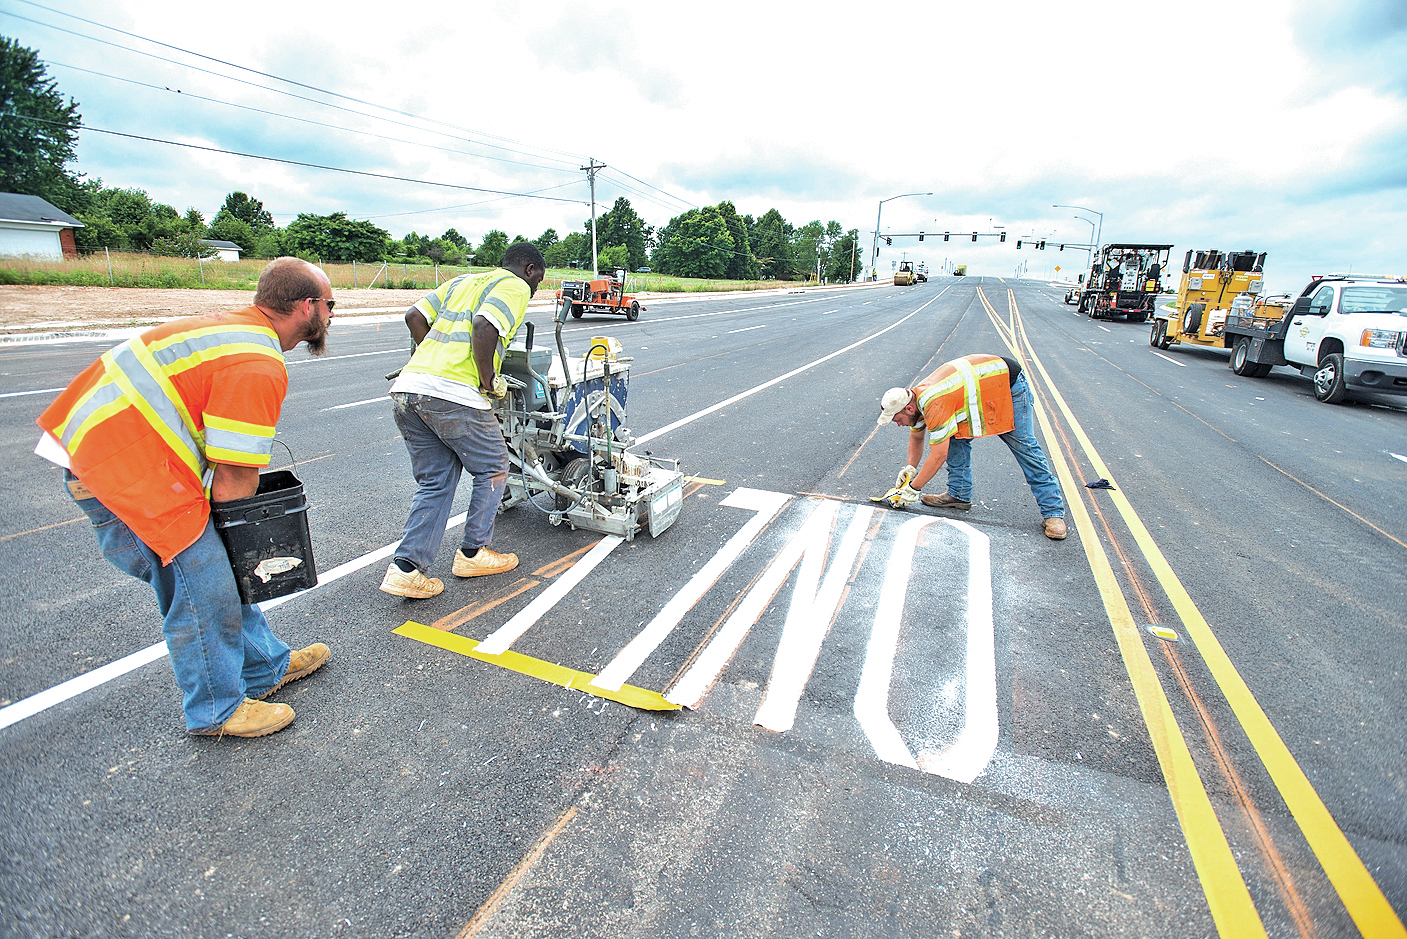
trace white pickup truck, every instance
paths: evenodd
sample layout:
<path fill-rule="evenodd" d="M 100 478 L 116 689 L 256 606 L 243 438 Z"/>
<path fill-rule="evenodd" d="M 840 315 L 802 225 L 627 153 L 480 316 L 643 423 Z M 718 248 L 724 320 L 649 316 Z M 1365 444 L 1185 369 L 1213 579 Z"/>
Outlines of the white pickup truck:
<path fill-rule="evenodd" d="M 1230 365 L 1239 376 L 1262 377 L 1275 365 L 1291 365 L 1313 381 L 1316 399 L 1328 403 L 1341 403 L 1355 391 L 1407 396 L 1407 280 L 1341 275 L 1331 275 L 1312 280 L 1292 302 L 1281 319 L 1268 325 L 1265 317 L 1229 316 L 1224 333 L 1224 344 L 1232 349 Z"/>

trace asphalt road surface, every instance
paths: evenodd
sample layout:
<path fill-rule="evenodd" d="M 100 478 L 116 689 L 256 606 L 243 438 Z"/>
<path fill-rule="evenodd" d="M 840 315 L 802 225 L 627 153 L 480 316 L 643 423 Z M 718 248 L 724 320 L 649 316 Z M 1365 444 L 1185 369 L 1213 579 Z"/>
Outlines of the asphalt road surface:
<path fill-rule="evenodd" d="M 1147 324 L 1090 321 L 1062 303 L 1063 288 L 1036 281 L 936 277 L 931 283 L 656 302 L 634 324 L 609 316 L 568 321 L 563 339 L 580 356 L 591 336 L 615 336 L 632 358 L 627 422 L 646 451 L 680 460 L 690 478 L 681 517 L 667 533 L 617 543 L 522 506 L 500 516 L 494 546 L 521 556 L 516 572 L 464 582 L 448 574 L 458 532 L 448 533 L 438 561 L 446 591 L 429 601 L 399 601 L 376 590 L 414 494 L 406 453 L 391 417 L 385 373 L 404 362 L 408 338 L 397 319 L 337 319 L 324 359 L 289 353 L 291 384 L 279 430 L 307 490 L 320 585 L 268 609 L 273 628 L 295 647 L 321 640 L 333 649 L 330 664 L 277 694 L 299 714 L 288 730 L 256 740 L 187 737 L 150 590 L 108 566 L 53 467 L 34 456 L 35 418 L 55 392 L 118 338 L 0 346 L 0 605 L 0 935 L 29 937 L 1128 936 L 1402 937 L 1407 903 L 1407 602 L 1407 401 L 1319 405 L 1308 382 L 1283 367 L 1265 379 L 1238 379 L 1214 350 L 1149 348 Z M 874 506 L 904 462 L 905 431 L 874 424 L 881 393 L 971 351 L 1022 357 L 1039 405 L 1038 431 L 1065 490 L 1070 538 L 1050 542 L 1015 460 L 997 439 L 974 446 L 976 501 L 970 513 Z M 664 695 L 653 711 L 551 682 L 565 670 Z M 538 344 L 551 334 L 547 312 L 536 311 Z M 498 634 L 495 655 L 474 648 Z"/>

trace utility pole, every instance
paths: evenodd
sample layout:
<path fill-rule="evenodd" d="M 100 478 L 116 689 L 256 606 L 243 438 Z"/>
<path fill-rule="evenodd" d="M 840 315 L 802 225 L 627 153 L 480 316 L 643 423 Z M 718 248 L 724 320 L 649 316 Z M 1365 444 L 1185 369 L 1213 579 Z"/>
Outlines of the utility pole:
<path fill-rule="evenodd" d="M 596 207 L 594 189 L 596 170 L 606 168 L 606 164 L 597 164 L 592 156 L 588 166 L 579 168 L 583 171 L 587 172 L 590 185 L 591 197 L 592 247 L 593 279 L 599 276 L 598 265 L 596 221 Z"/>

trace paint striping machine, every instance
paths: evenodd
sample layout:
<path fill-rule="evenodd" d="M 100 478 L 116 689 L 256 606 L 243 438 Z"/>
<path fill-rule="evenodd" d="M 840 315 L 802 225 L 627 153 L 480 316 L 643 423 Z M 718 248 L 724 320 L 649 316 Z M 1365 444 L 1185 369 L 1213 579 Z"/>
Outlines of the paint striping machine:
<path fill-rule="evenodd" d="M 684 477 L 676 460 L 634 455 L 628 451 L 636 442 L 624 423 L 631 357 L 622 356 L 620 344 L 611 338 L 593 338 L 586 355 L 574 361 L 568 354 L 561 331 L 573 304 L 570 299 L 559 300 L 554 312 L 557 361 L 549 349 L 533 347 L 533 324 L 525 323 L 505 353 L 501 369 L 509 390 L 495 411 L 510 454 L 510 472 L 501 511 L 526 502 L 546 514 L 550 523 L 612 534 L 631 542 L 637 532 L 646 528 L 656 538 L 671 526 L 682 509 Z"/>

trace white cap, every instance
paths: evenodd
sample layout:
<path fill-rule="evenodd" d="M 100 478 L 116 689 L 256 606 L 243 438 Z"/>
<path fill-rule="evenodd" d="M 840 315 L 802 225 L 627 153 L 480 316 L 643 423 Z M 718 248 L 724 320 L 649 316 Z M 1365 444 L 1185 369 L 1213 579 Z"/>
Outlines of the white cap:
<path fill-rule="evenodd" d="M 890 423 L 896 414 L 905 408 L 911 400 L 911 392 L 905 388 L 892 388 L 885 392 L 881 399 L 881 413 L 877 420 L 877 425 L 884 425 Z"/>

